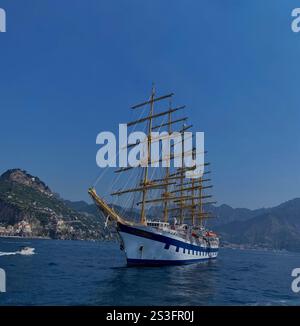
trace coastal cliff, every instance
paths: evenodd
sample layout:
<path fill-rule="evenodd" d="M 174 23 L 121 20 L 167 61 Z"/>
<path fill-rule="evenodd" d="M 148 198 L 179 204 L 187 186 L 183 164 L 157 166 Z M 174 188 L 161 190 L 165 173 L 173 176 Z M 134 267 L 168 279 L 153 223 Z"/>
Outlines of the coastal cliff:
<path fill-rule="evenodd" d="M 13 169 L 7 171 L 0 176 L 0 235 L 7 236 L 42 237 L 57 239 L 97 239 L 101 240 L 111 237 L 105 231 L 102 218 L 86 212 L 79 212 L 71 208 L 61 199 L 42 181 L 37 177 L 31 175 L 25 171 L 20 169 Z"/>

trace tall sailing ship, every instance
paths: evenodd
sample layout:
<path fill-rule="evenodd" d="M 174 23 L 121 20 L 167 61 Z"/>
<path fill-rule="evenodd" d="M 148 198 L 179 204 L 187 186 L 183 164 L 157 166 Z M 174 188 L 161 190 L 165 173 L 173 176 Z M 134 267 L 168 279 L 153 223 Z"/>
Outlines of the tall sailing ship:
<path fill-rule="evenodd" d="M 95 187 L 90 188 L 88 192 L 99 209 L 106 218 L 106 226 L 115 231 L 120 241 L 120 247 L 125 253 L 128 265 L 169 265 L 194 263 L 206 260 L 214 259 L 218 256 L 219 240 L 217 235 L 205 227 L 207 219 L 213 217 L 209 209 L 215 202 L 210 199 L 212 196 L 206 192 L 212 188 L 207 167 L 211 164 L 207 163 L 203 164 L 204 173 L 198 178 L 187 178 L 185 172 L 195 170 L 197 166 L 187 167 L 184 163 L 184 145 L 182 141 L 182 166 L 178 168 L 167 167 L 151 168 L 150 162 L 144 166 L 120 168 L 114 171 L 119 174 L 125 174 L 135 170 L 139 170 L 138 177 L 127 176 L 127 181 L 134 181 L 135 187 L 126 187 L 113 191 L 109 196 L 115 196 L 119 205 L 121 196 L 127 196 L 126 203 L 128 207 L 120 212 L 115 205 L 109 204 L 108 200 L 96 193 Z M 148 107 L 150 111 L 137 120 L 127 123 L 127 128 L 144 124 L 147 136 L 147 147 L 150 158 L 151 145 L 156 139 L 151 138 L 152 132 L 157 130 L 171 132 L 176 131 L 182 134 L 193 127 L 187 123 L 187 117 L 173 117 L 176 113 L 181 112 L 186 106 L 172 107 L 172 101 L 173 93 L 157 97 L 153 87 L 150 99 L 132 107 L 132 110 L 142 109 L 144 114 Z M 138 218 L 133 219 L 129 211 L 128 205 L 130 201 L 128 195 L 132 196 L 132 210 L 136 212 L 135 205 L 140 208 L 138 212 Z M 175 143 L 172 144 L 169 158 L 161 157 L 159 163 L 167 159 L 172 161 L 175 157 L 174 151 Z M 168 101 L 168 109 L 157 111 L 157 105 Z M 196 148 L 194 147 L 189 155 L 195 155 Z"/>

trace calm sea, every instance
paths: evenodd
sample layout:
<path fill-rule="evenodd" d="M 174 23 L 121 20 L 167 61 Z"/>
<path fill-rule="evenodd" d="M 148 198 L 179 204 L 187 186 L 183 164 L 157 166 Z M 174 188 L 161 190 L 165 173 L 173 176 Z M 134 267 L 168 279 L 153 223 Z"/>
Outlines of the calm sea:
<path fill-rule="evenodd" d="M 294 294 L 291 290 L 291 270 L 300 266 L 300 254 L 291 253 L 221 249 L 218 260 L 211 262 L 192 265 L 180 266 L 145 268 L 127 268 L 123 254 L 115 243 L 105 242 L 34 240 L 7 238 L 1 238 L 0 243 L 0 267 L 6 271 L 7 277 L 7 293 L 0 293 L 0 305 L 246 305 L 300 305 L 300 294 Z M 22 246 L 35 247 L 36 255 L 26 256 L 15 254 Z"/>

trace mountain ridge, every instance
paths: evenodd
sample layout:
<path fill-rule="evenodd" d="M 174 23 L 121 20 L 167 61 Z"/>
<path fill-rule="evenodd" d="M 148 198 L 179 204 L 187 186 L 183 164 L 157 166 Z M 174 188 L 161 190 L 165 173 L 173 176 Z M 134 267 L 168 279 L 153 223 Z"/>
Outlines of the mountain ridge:
<path fill-rule="evenodd" d="M 216 226 L 216 230 L 226 242 L 238 245 L 246 245 L 254 247 L 261 247 L 269 249 L 281 250 L 300 251 L 300 198 L 295 198 L 272 208 L 265 209 L 264 211 L 249 219 L 243 220 L 236 220 L 226 224 L 218 226 Z"/>

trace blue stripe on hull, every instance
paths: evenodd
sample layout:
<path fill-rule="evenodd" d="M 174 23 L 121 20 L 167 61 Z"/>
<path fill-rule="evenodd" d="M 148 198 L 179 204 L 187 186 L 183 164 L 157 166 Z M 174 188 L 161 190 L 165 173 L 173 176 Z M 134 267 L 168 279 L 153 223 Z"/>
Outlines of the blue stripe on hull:
<path fill-rule="evenodd" d="M 207 248 L 195 245 L 178 240 L 162 235 L 143 230 L 138 229 L 130 226 L 118 223 L 118 227 L 120 232 L 122 232 L 149 239 L 156 241 L 161 242 L 169 246 L 171 245 L 176 247 L 181 248 L 188 250 L 191 250 L 203 252 L 218 252 L 218 248 Z"/>
<path fill-rule="evenodd" d="M 157 260 L 137 259 L 127 259 L 127 265 L 130 266 L 158 266 L 177 265 L 184 265 L 202 262 L 206 262 L 210 260 L 214 259 L 217 257 L 214 257 L 210 258 L 195 259 L 185 260 Z"/>

